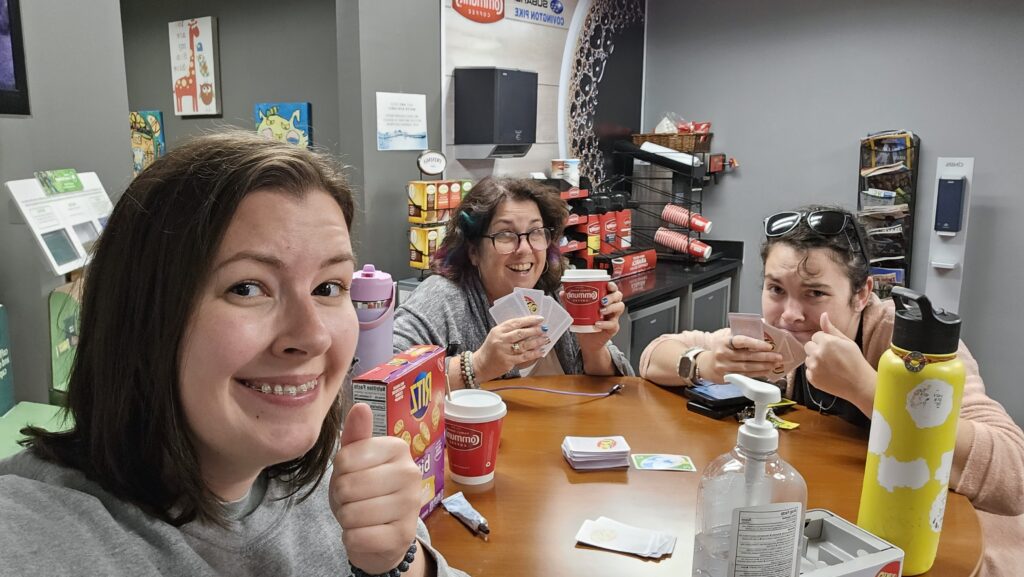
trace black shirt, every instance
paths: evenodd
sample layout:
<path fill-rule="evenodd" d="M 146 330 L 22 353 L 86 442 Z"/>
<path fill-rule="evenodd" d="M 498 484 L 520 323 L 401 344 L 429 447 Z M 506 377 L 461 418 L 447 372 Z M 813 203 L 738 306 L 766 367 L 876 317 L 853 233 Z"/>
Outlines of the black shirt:
<path fill-rule="evenodd" d="M 849 422 L 865 429 L 870 426 L 870 419 L 866 416 L 852 403 L 844 399 L 822 391 L 813 386 L 806 378 L 806 367 L 802 363 L 794 372 L 792 400 L 800 404 L 819 411 L 820 413 L 837 415 Z M 863 331 L 863 317 L 861 319 L 855 341 L 859 349 L 862 349 Z"/>

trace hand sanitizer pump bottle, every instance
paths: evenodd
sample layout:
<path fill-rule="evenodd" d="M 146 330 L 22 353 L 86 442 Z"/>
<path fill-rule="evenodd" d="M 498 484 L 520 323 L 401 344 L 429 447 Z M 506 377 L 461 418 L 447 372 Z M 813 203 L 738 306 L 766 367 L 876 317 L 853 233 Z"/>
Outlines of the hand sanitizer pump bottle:
<path fill-rule="evenodd" d="M 902 575 L 918 575 L 930 569 L 936 556 L 943 518 L 965 380 L 965 369 L 957 354 L 961 321 L 957 315 L 932 307 L 926 296 L 902 287 L 893 287 L 892 295 L 897 309 L 891 346 L 879 360 L 872 420 L 857 525 L 905 550 Z M 916 302 L 917 308 L 908 307 L 906 301 Z"/>
<path fill-rule="evenodd" d="M 766 420 L 768 404 L 780 401 L 781 391 L 774 385 L 736 374 L 728 374 L 725 380 L 738 386 L 755 404 L 755 418 L 747 419 L 740 427 L 735 448 L 712 461 L 703 469 L 698 492 L 696 530 L 692 576 L 697 577 L 722 577 L 738 575 L 761 575 L 798 577 L 800 567 L 800 548 L 807 497 L 806 482 L 796 470 L 777 455 L 778 431 Z"/>

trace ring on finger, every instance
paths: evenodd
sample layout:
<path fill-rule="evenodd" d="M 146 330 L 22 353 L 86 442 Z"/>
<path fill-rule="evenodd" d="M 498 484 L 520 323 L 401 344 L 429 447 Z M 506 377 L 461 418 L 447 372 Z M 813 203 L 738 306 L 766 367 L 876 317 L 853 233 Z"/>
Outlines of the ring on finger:
<path fill-rule="evenodd" d="M 511 349 L 514 354 L 518 354 L 522 352 L 522 348 L 519 342 L 516 342 L 511 344 Z"/>

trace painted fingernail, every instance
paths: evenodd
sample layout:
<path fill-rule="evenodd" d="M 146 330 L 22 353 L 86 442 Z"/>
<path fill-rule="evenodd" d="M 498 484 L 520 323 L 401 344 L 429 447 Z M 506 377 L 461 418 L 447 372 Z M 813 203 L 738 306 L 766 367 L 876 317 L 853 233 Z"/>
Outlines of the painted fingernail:
<path fill-rule="evenodd" d="M 601 302 L 603 305 L 607 305 L 609 302 L 608 298 L 607 296 L 602 298 Z"/>
<path fill-rule="evenodd" d="M 541 325 L 541 329 L 543 332 L 547 332 L 549 329 L 548 325 L 544 324 L 545 325 Z"/>

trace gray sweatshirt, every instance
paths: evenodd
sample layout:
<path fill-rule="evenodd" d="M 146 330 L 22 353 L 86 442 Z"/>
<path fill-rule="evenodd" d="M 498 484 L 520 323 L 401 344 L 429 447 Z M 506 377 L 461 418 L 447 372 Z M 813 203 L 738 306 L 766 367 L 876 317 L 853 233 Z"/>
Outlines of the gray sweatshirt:
<path fill-rule="evenodd" d="M 477 276 L 472 275 L 465 286 L 458 285 L 440 275 L 436 274 L 425 279 L 399 307 L 395 314 L 393 347 L 396 353 L 418 344 L 431 344 L 445 346 L 457 341 L 461 346 L 461 350 L 475 351 L 482 346 L 489 332 L 496 324 L 489 312 L 490 307 L 484 290 Z M 566 330 L 553 349 L 565 374 L 583 374 L 583 360 L 577 338 L 572 332 Z M 617 374 L 631 376 L 635 373 L 624 354 L 609 341 L 607 345 Z M 518 370 L 512 369 L 503 378 L 520 377 Z"/>
<path fill-rule="evenodd" d="M 43 461 L 26 450 L 0 462 L 0 576 L 207 576 L 260 576 L 317 575 L 340 577 L 349 575 L 348 563 L 341 539 L 341 530 L 328 505 L 326 478 L 306 501 L 298 503 L 296 498 L 273 500 L 283 494 L 283 487 L 271 480 L 228 530 L 196 521 L 177 528 L 145 513 L 140 509 L 111 495 L 76 470 Z M 421 547 L 417 555 L 428 554 L 435 558 L 439 576 L 465 576 L 463 572 L 449 568 L 445 560 L 430 547 Z M 422 543 L 430 543 L 425 527 L 420 523 L 417 534 Z"/>

